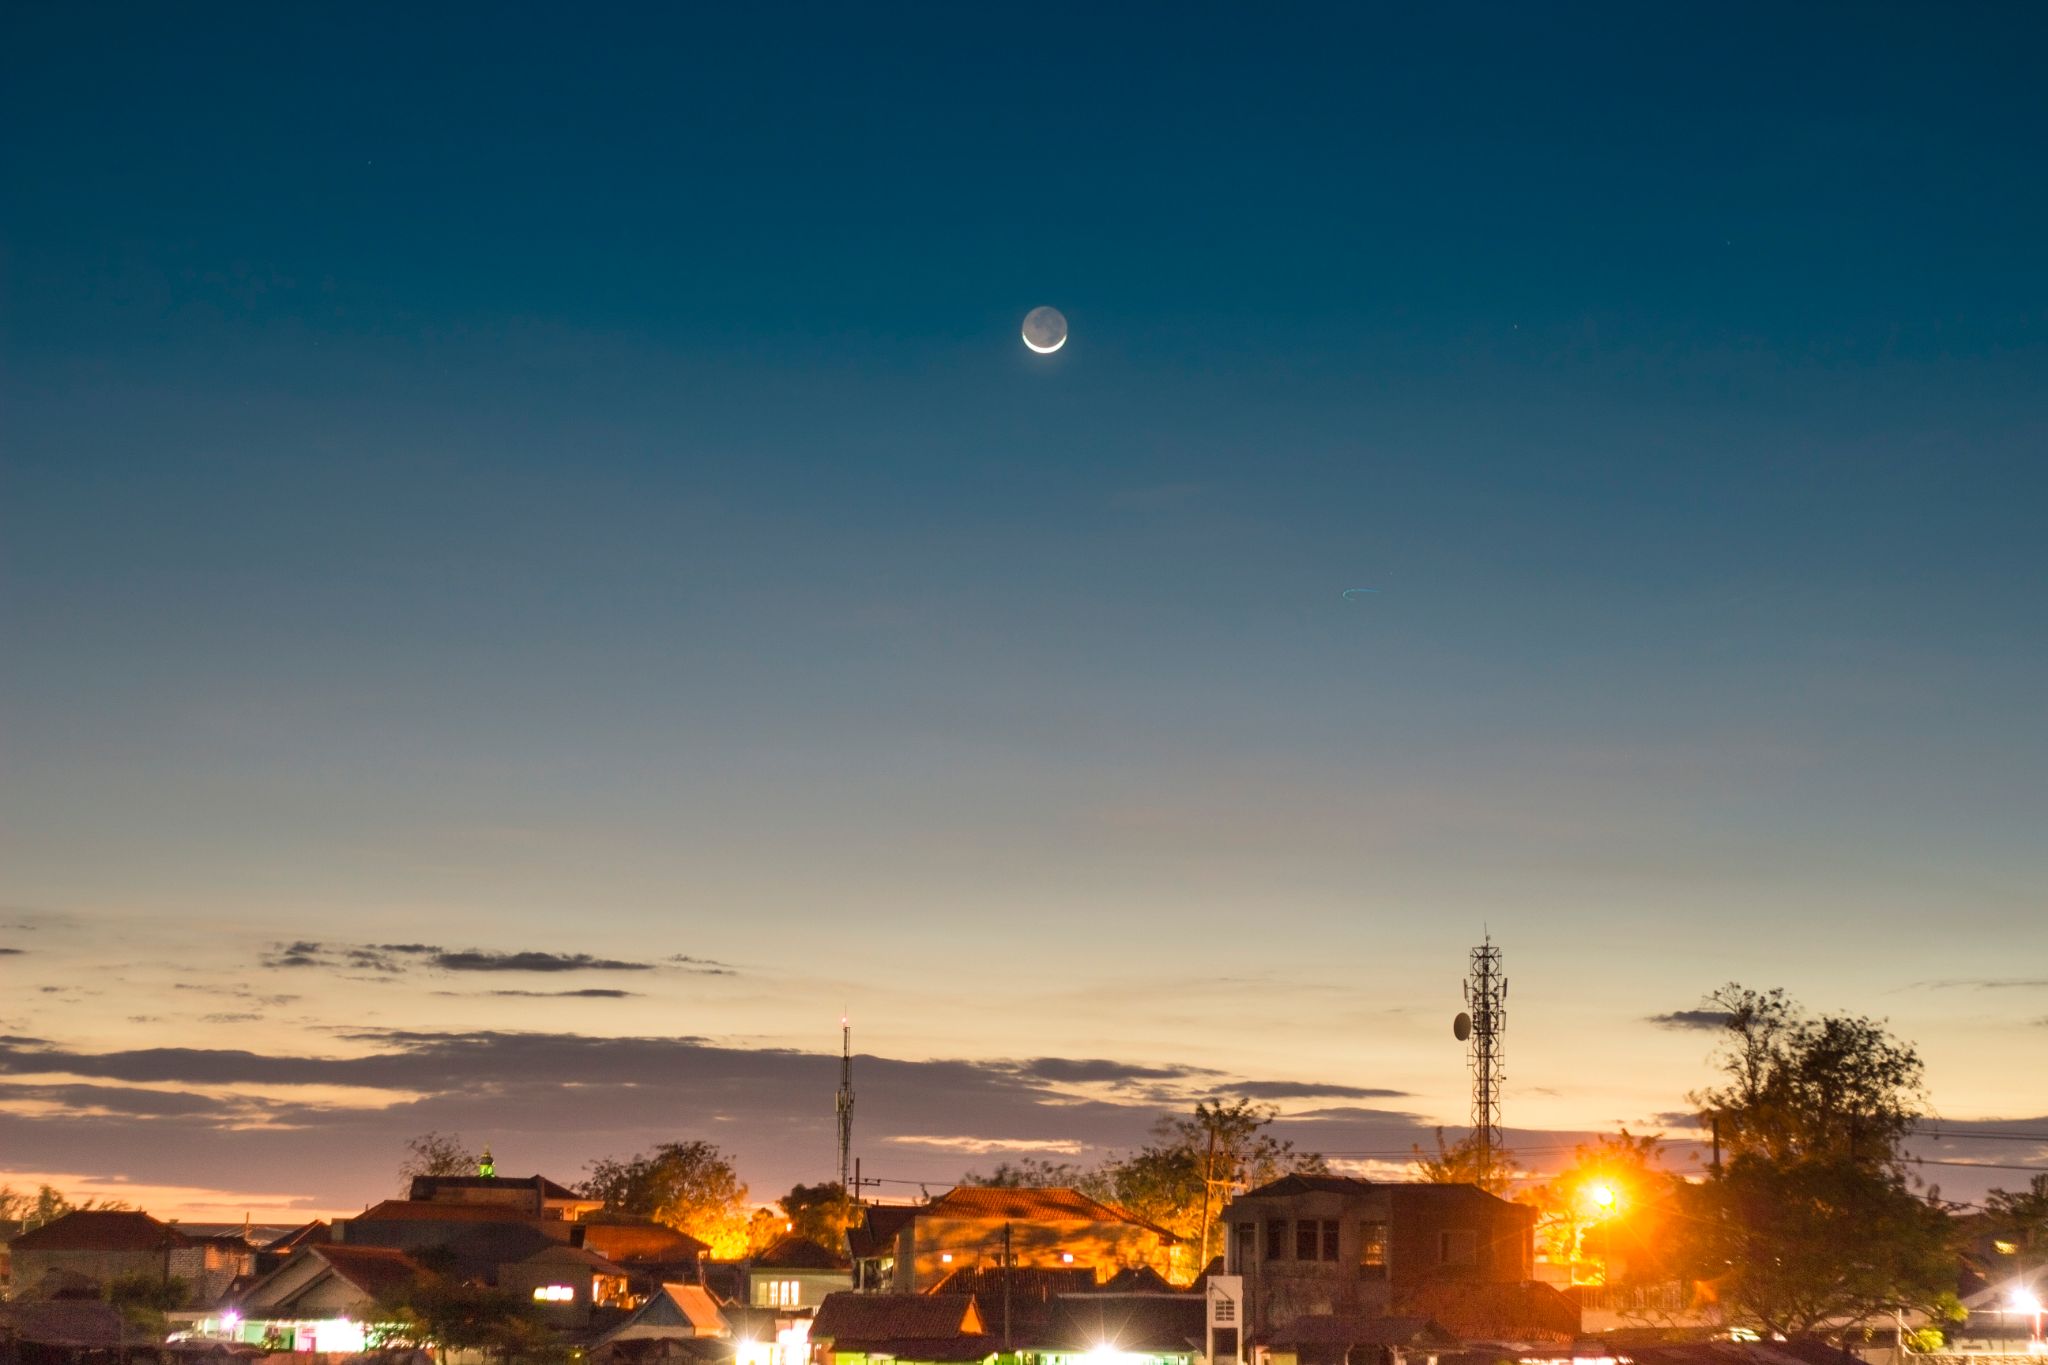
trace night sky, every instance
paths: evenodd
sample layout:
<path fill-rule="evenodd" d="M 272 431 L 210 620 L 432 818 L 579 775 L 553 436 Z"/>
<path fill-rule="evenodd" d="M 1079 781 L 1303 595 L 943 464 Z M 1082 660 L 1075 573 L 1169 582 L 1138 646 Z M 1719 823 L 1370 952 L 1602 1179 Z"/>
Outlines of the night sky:
<path fill-rule="evenodd" d="M 1713 1040 L 1687 1012 L 1728 979 L 1888 1019 L 1921 1047 L 1943 1119 L 2048 1132 L 2048 128 L 2038 7 L 1056 7 L 16 6 L 0 32 L 0 1181 L 116 1191 L 188 1217 L 351 1208 L 389 1193 L 405 1135 L 459 1128 L 519 1175 L 696 1136 L 733 1150 L 759 1197 L 829 1175 L 840 1010 L 863 1052 L 857 1150 L 896 1195 L 1020 1153 L 1091 1159 L 1136 1140 L 1157 1111 L 1221 1089 L 1279 1103 L 1287 1135 L 1379 1174 L 1434 1124 L 1466 1121 L 1464 1056 L 1448 1031 L 1468 948 L 1490 930 L 1511 977 L 1506 1119 L 1539 1172 L 1571 1136 L 1616 1124 L 1678 1134 Z M 1041 303 L 1070 317 L 1065 350 L 1031 355 L 1017 327 Z M 2037 1142 L 1949 1144 L 1949 1158 L 2048 1163 Z M 1941 1168 L 1945 1190 L 2025 1180 Z"/>

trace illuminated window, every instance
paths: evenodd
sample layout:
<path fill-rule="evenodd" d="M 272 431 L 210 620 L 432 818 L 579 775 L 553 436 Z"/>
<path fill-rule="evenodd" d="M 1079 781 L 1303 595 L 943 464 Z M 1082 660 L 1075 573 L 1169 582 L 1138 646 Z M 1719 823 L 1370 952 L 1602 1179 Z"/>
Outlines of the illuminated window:
<path fill-rule="evenodd" d="M 574 1286 L 555 1284 L 535 1287 L 532 1293 L 533 1300 L 545 1302 L 570 1302 L 575 1299 Z"/>
<path fill-rule="evenodd" d="M 1387 1224 L 1383 1221 L 1368 1221 L 1360 1225 L 1360 1268 L 1367 1278 L 1384 1278 L 1387 1264 Z"/>

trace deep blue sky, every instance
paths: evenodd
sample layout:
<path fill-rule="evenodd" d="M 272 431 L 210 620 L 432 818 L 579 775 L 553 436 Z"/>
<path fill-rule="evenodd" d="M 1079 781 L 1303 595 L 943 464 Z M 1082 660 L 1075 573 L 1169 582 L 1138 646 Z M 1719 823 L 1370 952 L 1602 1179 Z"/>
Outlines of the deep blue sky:
<path fill-rule="evenodd" d="M 2011 1079 L 2048 1051 L 2043 959 L 2048 798 L 2048 122 L 2037 69 L 2048 21 L 2036 8 L 1302 7 L 539 8 L 14 5 L 1 29 L 0 878 L 14 1031 L 89 1051 L 159 1040 L 332 1054 L 346 1025 L 707 1036 L 742 1045 L 827 1046 L 849 996 L 873 1049 L 900 1058 L 1100 1055 L 1402 1092 L 1402 1122 L 1459 1121 L 1463 1065 L 1439 1038 L 1468 946 L 1489 925 L 1519 966 L 1515 1102 L 1531 1126 L 1590 1127 L 1679 1108 L 1705 1041 L 1644 1024 L 1730 977 L 1893 1018 L 1926 1049 L 1944 1112 L 1985 1118 L 2040 1109 Z M 267 944 L 299 938 L 734 962 L 621 1000 L 454 997 L 251 980 Z M 1067 349 L 1034 358 L 1016 327 L 1041 302 L 1071 317 Z M 51 1133 L 16 1169 L 63 1171 L 61 1127 Z"/>

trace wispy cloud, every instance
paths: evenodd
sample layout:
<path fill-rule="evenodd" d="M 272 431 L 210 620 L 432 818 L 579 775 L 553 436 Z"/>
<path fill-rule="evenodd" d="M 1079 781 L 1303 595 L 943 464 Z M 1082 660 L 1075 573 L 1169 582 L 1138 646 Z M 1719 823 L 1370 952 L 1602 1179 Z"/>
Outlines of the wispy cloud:
<path fill-rule="evenodd" d="M 1046 1153 L 1060 1155 L 1079 1155 L 1087 1144 L 1070 1140 L 1044 1139 L 1036 1140 L 962 1136 L 897 1135 L 887 1139 L 892 1145 L 922 1147 L 973 1155 L 1000 1153 Z"/>
<path fill-rule="evenodd" d="M 1646 1022 L 1668 1029 L 1710 1031 L 1725 1028 L 1731 1017 L 1726 1011 L 1700 1008 L 1663 1013 L 1647 1016 Z"/>
<path fill-rule="evenodd" d="M 417 967 L 452 972 L 556 973 L 586 971 L 653 971 L 657 964 L 600 957 L 585 953 L 561 953 L 538 950 L 503 951 L 479 948 L 452 950 L 436 945 L 414 943 L 400 944 L 339 945 L 301 940 L 276 945 L 259 960 L 268 969 L 312 968 L 397 975 Z M 690 969 L 731 975 L 731 969 L 719 964 L 702 964 Z M 679 961 L 701 962 L 696 959 L 673 959 Z"/>

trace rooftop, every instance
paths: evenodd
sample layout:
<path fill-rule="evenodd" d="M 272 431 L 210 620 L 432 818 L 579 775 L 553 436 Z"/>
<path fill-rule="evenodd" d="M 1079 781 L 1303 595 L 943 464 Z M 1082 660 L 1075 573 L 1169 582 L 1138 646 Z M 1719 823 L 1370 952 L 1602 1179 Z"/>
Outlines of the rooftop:
<path fill-rule="evenodd" d="M 954 1217 L 1032 1221 L 1062 1221 L 1119 1222 L 1142 1227 L 1172 1239 L 1172 1234 L 1122 1209 L 1098 1201 L 1074 1189 L 1063 1187 L 1016 1187 L 960 1186 L 912 1211 L 916 1217 Z"/>
<path fill-rule="evenodd" d="M 887 1339 L 943 1339 L 982 1333 L 986 1330 L 972 1294 L 864 1294 L 847 1291 L 829 1294 L 819 1309 L 811 1334 L 814 1340 L 875 1342 Z"/>
<path fill-rule="evenodd" d="M 192 1240 L 176 1228 L 135 1210 L 76 1210 L 10 1241 L 12 1251 L 152 1251 L 192 1245 Z"/>

